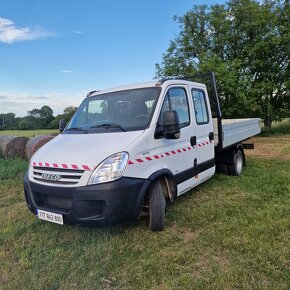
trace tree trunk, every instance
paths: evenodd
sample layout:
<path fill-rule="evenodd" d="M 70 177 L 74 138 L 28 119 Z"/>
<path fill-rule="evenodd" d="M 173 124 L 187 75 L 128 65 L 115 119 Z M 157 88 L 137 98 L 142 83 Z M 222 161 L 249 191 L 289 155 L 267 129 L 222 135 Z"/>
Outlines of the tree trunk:
<path fill-rule="evenodd" d="M 266 116 L 264 119 L 264 124 L 265 128 L 270 129 L 271 129 L 272 124 L 272 120 L 270 116 Z"/>

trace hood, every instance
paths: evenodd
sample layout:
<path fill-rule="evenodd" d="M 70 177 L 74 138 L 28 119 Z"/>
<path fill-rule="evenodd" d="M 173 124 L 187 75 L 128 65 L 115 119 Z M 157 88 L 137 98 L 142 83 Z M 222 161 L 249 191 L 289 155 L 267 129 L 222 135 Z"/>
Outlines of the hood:
<path fill-rule="evenodd" d="M 31 159 L 30 165 L 32 166 L 49 167 L 71 169 L 79 169 L 92 170 L 105 159 L 111 155 L 119 152 L 126 151 L 126 148 L 138 138 L 145 131 L 134 131 L 130 132 L 119 132 L 99 134 L 60 134 L 42 147 L 35 153 Z"/>

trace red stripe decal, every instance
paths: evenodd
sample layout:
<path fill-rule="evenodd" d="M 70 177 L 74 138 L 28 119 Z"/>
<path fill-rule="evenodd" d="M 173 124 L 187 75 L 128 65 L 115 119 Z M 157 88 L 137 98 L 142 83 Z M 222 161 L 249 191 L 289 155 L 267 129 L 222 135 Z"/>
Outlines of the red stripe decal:
<path fill-rule="evenodd" d="M 74 164 L 72 165 L 71 165 L 73 169 L 78 169 L 78 166 Z"/>
<path fill-rule="evenodd" d="M 42 162 L 40 162 L 38 163 L 41 168 L 42 166 Z"/>
<path fill-rule="evenodd" d="M 85 165 L 82 165 L 83 169 L 88 170 L 90 170 L 89 166 Z"/>
<path fill-rule="evenodd" d="M 142 158 L 136 159 L 135 159 L 137 163 L 142 163 L 145 161 L 152 161 L 153 159 L 157 159 L 164 158 L 166 154 L 166 156 L 170 156 L 171 154 L 175 155 L 178 153 L 176 152 L 181 153 L 189 151 L 195 148 L 195 146 L 193 146 L 192 147 L 188 147 L 180 149 L 173 150 L 169 152 L 165 152 L 165 153 L 159 155 L 155 155 L 151 157 L 145 157 L 145 159 L 140 159 Z M 201 147 L 202 147 L 209 144 L 213 142 L 212 140 L 208 140 L 198 144 L 196 146 Z M 133 161 L 129 160 L 128 163 L 128 165 L 136 164 Z M 88 166 L 84 165 L 82 165 L 84 169 L 89 170 L 90 170 Z M 73 165 L 71 166 L 75 169 L 79 168 L 75 165 Z"/>
<path fill-rule="evenodd" d="M 58 168 L 58 164 L 54 163 L 53 162 L 53 167 Z"/>
<path fill-rule="evenodd" d="M 50 167 L 49 163 L 46 162 L 45 165 L 46 167 Z"/>
<path fill-rule="evenodd" d="M 62 164 L 62 166 L 64 169 L 68 169 L 68 166 L 66 164 Z"/>

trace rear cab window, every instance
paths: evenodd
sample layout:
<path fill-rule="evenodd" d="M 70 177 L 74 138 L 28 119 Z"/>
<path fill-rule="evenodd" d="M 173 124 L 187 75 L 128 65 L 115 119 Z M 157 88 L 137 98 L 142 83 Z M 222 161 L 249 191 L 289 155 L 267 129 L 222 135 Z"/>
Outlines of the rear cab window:
<path fill-rule="evenodd" d="M 194 111 L 197 125 L 209 124 L 209 117 L 208 108 L 204 91 L 197 89 L 193 89 L 191 90 L 194 107 Z"/>

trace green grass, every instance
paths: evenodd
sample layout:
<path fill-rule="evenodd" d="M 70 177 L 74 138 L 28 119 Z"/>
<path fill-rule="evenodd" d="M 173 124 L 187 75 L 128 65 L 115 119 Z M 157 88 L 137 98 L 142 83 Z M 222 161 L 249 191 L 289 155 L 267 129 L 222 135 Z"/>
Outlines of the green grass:
<path fill-rule="evenodd" d="M 39 221 L 26 208 L 23 194 L 22 181 L 27 162 L 19 160 L 0 160 L 0 217 L 1 221 L 0 242 L 0 284 L 2 289 L 289 289 L 290 273 L 290 161 L 275 159 L 261 159 L 250 157 L 242 177 L 218 175 L 178 199 L 169 206 L 167 213 L 166 228 L 163 232 L 155 233 L 148 231 L 145 219 L 132 224 L 105 229 L 84 228 L 58 225 Z"/>
<path fill-rule="evenodd" d="M 290 119 L 286 119 L 280 122 L 277 122 L 273 124 L 272 128 L 269 129 L 264 127 L 262 128 L 260 136 L 267 137 L 272 136 L 285 135 L 289 135 L 290 133 Z"/>
<path fill-rule="evenodd" d="M 10 130 L 0 131 L 0 135 L 5 135 L 20 136 L 24 136 L 30 138 L 40 135 L 42 135 L 54 133 L 59 133 L 59 130 L 55 129 L 45 129 L 41 130 Z"/>

